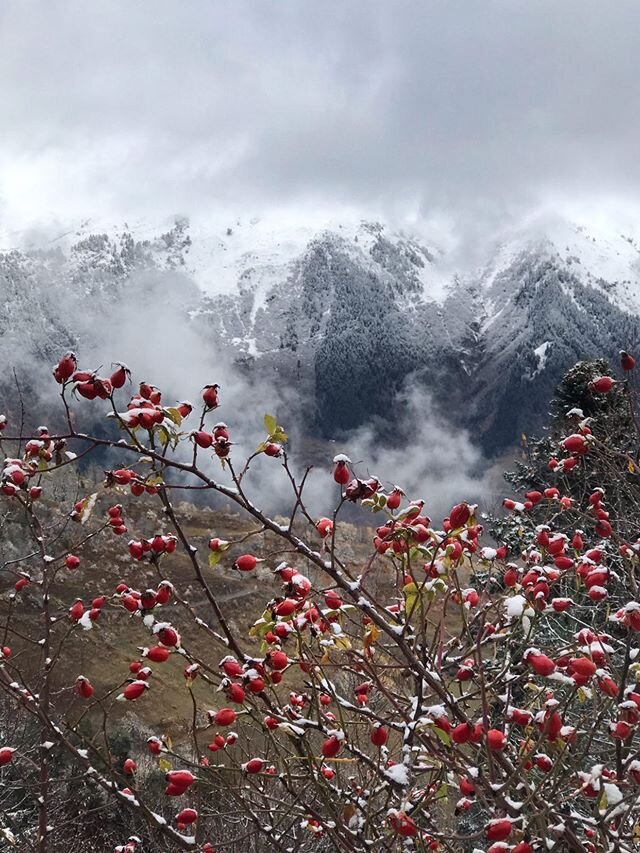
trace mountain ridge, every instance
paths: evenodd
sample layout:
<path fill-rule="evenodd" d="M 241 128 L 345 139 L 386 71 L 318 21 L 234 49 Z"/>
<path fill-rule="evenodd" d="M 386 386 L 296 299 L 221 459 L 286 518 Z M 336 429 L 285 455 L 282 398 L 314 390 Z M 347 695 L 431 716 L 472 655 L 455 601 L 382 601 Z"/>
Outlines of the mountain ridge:
<path fill-rule="evenodd" d="M 32 370 L 61 349 L 90 345 L 96 334 L 95 313 L 118 325 L 123 314 L 148 311 L 151 304 L 171 313 L 203 342 L 239 367 L 253 381 L 276 382 L 312 434 L 336 439 L 369 423 L 392 440 L 402 393 L 413 387 L 428 393 L 453 425 L 472 431 L 490 456 L 514 444 L 522 431 L 542 428 L 547 402 L 561 374 L 576 361 L 634 347 L 640 336 L 640 249 L 633 238 L 611 232 L 595 235 L 586 227 L 558 220 L 548 234 L 538 226 L 512 233 L 488 250 L 486 260 L 475 269 L 456 272 L 445 252 L 434 243 L 374 221 L 351 222 L 333 227 L 291 227 L 278 238 L 266 221 L 237 222 L 210 234 L 178 217 L 167 230 L 121 228 L 94 232 L 91 221 L 43 246 L 0 252 L 0 297 L 6 308 L 2 329 L 5 358 L 26 345 Z M 80 309 L 89 299 L 93 312 Z"/>

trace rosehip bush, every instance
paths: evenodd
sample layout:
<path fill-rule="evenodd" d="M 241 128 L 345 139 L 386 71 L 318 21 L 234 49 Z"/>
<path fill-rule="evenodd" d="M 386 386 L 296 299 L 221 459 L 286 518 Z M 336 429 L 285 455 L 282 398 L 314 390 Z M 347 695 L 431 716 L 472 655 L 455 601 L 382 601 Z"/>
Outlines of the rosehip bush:
<path fill-rule="evenodd" d="M 554 483 L 534 483 L 503 501 L 507 516 L 495 524 L 497 542 L 486 537 L 480 511 L 462 498 L 444 518 L 431 518 L 422 498 L 364 473 L 343 453 L 317 473 L 336 497 L 319 518 L 309 512 L 304 498 L 310 470 L 296 473 L 283 427 L 268 414 L 255 453 L 236 459 L 233 421 L 243 417 L 215 381 L 201 389 L 199 405 L 167 403 L 160 388 L 144 380 L 131 396 L 129 368 L 117 362 L 108 377 L 80 368 L 74 353 L 66 353 L 54 368 L 67 427 L 24 435 L 2 416 L 2 513 L 25 521 L 20 555 L 3 561 L 1 691 L 31 740 L 5 724 L 0 745 L 0 786 L 20 781 L 24 850 L 69 850 L 69 822 L 61 819 L 59 800 L 76 784 L 78 824 L 97 809 L 113 816 L 111 848 L 128 853 L 150 850 L 469 851 L 634 851 L 640 831 L 640 603 L 637 590 L 640 550 L 615 483 L 636 475 L 637 433 L 622 452 L 591 413 L 573 412 L 553 441 L 547 467 Z M 249 531 L 192 531 L 180 500 L 191 492 L 224 501 L 249 519 Z M 113 747 L 123 719 L 160 719 L 171 685 L 189 693 L 181 735 L 172 739 L 161 725 L 144 737 L 132 734 L 124 752 Z M 246 472 L 276 465 L 292 498 L 287 520 L 273 518 L 257 506 Z M 618 395 L 635 424 L 631 386 L 634 358 L 624 352 L 618 378 L 604 369 L 584 377 L 583 395 Z M 77 494 L 64 506 L 52 498 L 55 479 L 77 467 L 82 484 L 92 453 L 110 461 L 98 491 Z M 371 514 L 369 554 L 361 563 L 346 554 L 341 515 L 349 504 Z M 118 555 L 119 578 L 107 589 L 98 584 L 86 558 L 99 543 Z M 222 594 L 222 576 L 247 586 L 257 619 L 243 632 L 236 606 Z M 100 409 L 109 420 L 111 435 L 84 433 L 79 425 Z M 117 640 L 128 659 L 110 654 Z M 85 846 L 97 843 L 87 830 Z"/>

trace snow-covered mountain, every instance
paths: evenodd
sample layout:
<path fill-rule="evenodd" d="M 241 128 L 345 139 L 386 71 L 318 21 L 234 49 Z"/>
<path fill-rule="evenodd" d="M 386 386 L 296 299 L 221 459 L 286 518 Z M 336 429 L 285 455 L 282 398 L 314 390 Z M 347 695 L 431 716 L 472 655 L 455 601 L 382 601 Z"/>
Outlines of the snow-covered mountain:
<path fill-rule="evenodd" d="M 143 225 L 99 230 L 90 222 L 41 244 L 0 253 L 1 345 L 4 364 L 23 366 L 35 386 L 38 367 L 69 346 L 88 347 L 109 328 L 112 337 L 130 315 L 164 311 L 207 346 L 222 352 L 254 380 L 276 382 L 283 395 L 296 402 L 310 432 L 331 438 L 370 422 L 390 436 L 401 422 L 402 391 L 427 390 L 450 422 L 476 432 L 486 451 L 496 452 L 515 443 L 521 432 L 538 429 L 544 421 L 547 403 L 562 372 L 576 360 L 603 355 L 613 357 L 620 348 L 634 348 L 640 332 L 640 244 L 633 237 L 560 221 L 526 225 L 487 249 L 485 262 L 476 269 L 457 268 L 454 260 L 426 238 L 393 231 L 378 222 L 351 221 L 321 226 L 251 220 L 193 226 L 183 219 L 159 234 Z"/>
<path fill-rule="evenodd" d="M 544 421 L 548 401 L 562 372 L 578 359 L 603 355 L 614 357 L 620 348 L 635 346 L 640 310 L 640 249 L 630 236 L 590 232 L 587 228 L 560 221 L 511 234 L 487 251 L 488 260 L 478 269 L 455 273 L 443 252 L 429 242 L 391 232 L 376 222 L 319 232 L 297 253 L 283 258 L 276 252 L 263 263 L 259 255 L 235 262 L 239 273 L 237 289 L 202 301 L 197 319 L 233 347 L 239 360 L 258 364 L 304 390 L 304 399 L 315 407 L 314 421 L 326 435 L 333 435 L 373 419 L 396 423 L 392 408 L 400 390 L 408 385 L 427 388 L 450 419 L 480 432 L 485 448 L 493 452 L 514 443 L 522 432 L 538 429 Z"/>

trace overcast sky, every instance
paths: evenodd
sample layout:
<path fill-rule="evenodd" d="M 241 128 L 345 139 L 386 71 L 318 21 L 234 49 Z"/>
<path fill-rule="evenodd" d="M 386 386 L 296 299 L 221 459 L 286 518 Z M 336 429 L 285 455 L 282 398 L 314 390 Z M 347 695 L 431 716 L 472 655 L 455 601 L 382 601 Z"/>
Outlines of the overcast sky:
<path fill-rule="evenodd" d="M 0 223 L 5 230 L 82 216 L 157 217 L 225 211 L 258 214 L 280 208 L 304 211 L 354 209 L 396 218 L 440 216 L 456 223 L 472 220 L 499 221 L 545 204 L 629 216 L 640 198 L 640 3 L 635 0 L 443 0 L 437 3 L 424 0 L 202 0 L 77 0 L 2 0 L 0 7 Z"/>

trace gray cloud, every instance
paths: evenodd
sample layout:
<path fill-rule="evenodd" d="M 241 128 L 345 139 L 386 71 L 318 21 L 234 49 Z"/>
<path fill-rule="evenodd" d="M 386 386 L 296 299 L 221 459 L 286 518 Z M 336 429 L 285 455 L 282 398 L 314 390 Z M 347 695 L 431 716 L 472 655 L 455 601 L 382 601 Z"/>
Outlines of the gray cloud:
<path fill-rule="evenodd" d="M 278 206 L 355 206 L 396 216 L 446 214 L 457 220 L 496 222 L 541 204 L 604 198 L 633 203 L 640 189 L 639 129 L 640 76 L 637 72 L 640 41 L 640 5 L 630 0 L 605 5 L 597 0 L 426 2 L 407 0 L 262 2 L 84 2 L 38 0 L 0 5 L 0 104 L 4 129 L 0 143 L 0 212 L 4 227 L 80 215 L 155 216 L 223 209 L 260 212 Z"/>

